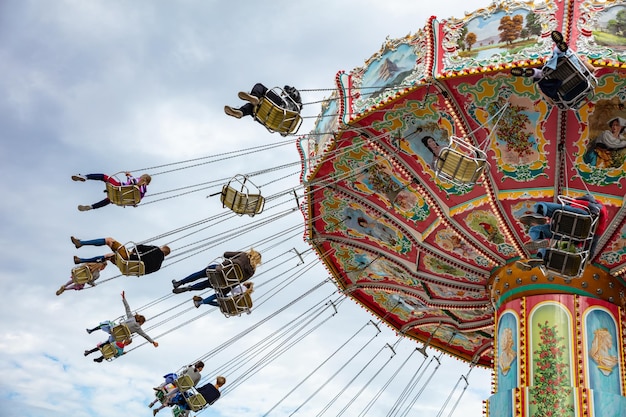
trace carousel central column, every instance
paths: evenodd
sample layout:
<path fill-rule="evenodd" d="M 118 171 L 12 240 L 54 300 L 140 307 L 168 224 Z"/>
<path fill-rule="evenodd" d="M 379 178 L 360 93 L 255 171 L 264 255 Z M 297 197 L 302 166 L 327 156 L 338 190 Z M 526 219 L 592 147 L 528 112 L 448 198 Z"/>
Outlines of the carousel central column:
<path fill-rule="evenodd" d="M 486 417 L 626 417 L 626 375 L 624 350 L 626 329 L 624 308 L 620 307 L 625 288 L 625 282 L 594 266 L 588 266 L 581 278 L 571 279 L 544 275 L 540 267 L 525 272 L 511 264 L 496 270 L 491 277 L 489 286 L 496 311 L 494 338 L 494 379 L 493 394 L 486 402 Z"/>

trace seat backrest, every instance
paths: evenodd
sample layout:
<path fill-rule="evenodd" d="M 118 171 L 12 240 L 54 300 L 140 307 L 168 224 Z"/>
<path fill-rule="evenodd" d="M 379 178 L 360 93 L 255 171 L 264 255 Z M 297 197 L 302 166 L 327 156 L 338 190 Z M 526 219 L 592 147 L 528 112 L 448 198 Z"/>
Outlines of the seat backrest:
<path fill-rule="evenodd" d="M 189 375 L 183 375 L 174 381 L 174 383 L 179 390 L 179 392 L 183 392 L 188 390 L 192 388 L 194 385 L 193 381 Z"/>
<path fill-rule="evenodd" d="M 592 239 L 596 223 L 591 215 L 580 214 L 564 210 L 555 210 L 551 218 L 550 227 L 552 233 L 556 235 L 568 237 L 579 241 L 581 240 Z"/>
<path fill-rule="evenodd" d="M 296 132 L 301 124 L 302 120 L 298 112 L 285 109 L 280 107 L 264 96 L 254 110 L 254 115 L 255 119 L 264 125 L 270 132 L 278 132 L 284 136 Z"/>
<path fill-rule="evenodd" d="M 558 98 L 550 97 L 558 107 L 563 109 L 576 108 L 595 88 L 597 81 L 577 55 L 573 53 L 569 53 L 559 58 L 555 70 L 544 66 L 542 80 L 558 80 L 562 82 L 558 89 Z"/>
<path fill-rule="evenodd" d="M 121 206 L 134 206 L 140 203 L 141 199 L 141 195 L 140 191 L 139 186 L 135 185 L 123 185 L 117 186 L 107 183 L 106 188 L 107 195 L 111 203 Z"/>
<path fill-rule="evenodd" d="M 209 282 L 212 288 L 217 289 L 221 289 L 231 287 L 227 282 L 225 277 L 221 270 L 211 269 L 206 270 Z"/>
<path fill-rule="evenodd" d="M 77 284 L 85 284 L 92 281 L 93 277 L 91 271 L 87 265 L 80 265 L 72 269 L 71 273 L 72 281 Z"/>
<path fill-rule="evenodd" d="M 224 207 L 226 207 L 234 211 L 233 207 L 237 207 L 241 204 L 239 200 L 243 194 L 243 193 L 236 190 L 228 185 L 223 185 L 222 191 L 220 195 L 220 199 Z"/>
<path fill-rule="evenodd" d="M 225 185 L 222 190 L 220 199 L 224 207 L 227 207 L 237 214 L 241 215 L 246 214 L 252 216 L 259 213 L 263 210 L 265 199 L 259 194 L 248 194 L 238 191 L 227 185 Z"/>
<path fill-rule="evenodd" d="M 583 272 L 586 261 L 586 256 L 588 252 L 573 253 L 557 249 L 547 249 L 544 257 L 545 263 L 545 267 L 547 270 L 555 272 L 559 275 L 569 278 L 574 278 L 580 276 Z"/>
<path fill-rule="evenodd" d="M 105 343 L 100 346 L 99 349 L 103 356 L 105 360 L 107 360 L 115 357 L 117 353 L 117 349 L 114 343 Z"/>
<path fill-rule="evenodd" d="M 142 261 L 134 260 L 129 260 L 125 259 L 117 252 L 115 259 L 116 264 L 120 271 L 122 275 L 131 276 L 140 276 L 145 275 L 145 266 Z"/>
<path fill-rule="evenodd" d="M 221 312 L 227 317 L 234 316 L 238 316 L 244 313 L 249 313 L 252 306 L 252 302 L 250 294 L 247 292 L 233 296 L 227 297 L 218 297 L 217 299 Z"/>
<path fill-rule="evenodd" d="M 188 397 L 186 397 L 186 401 L 189 407 L 192 411 L 197 411 L 201 409 L 207 404 L 206 401 L 202 395 L 198 393 L 196 393 Z"/>
<path fill-rule="evenodd" d="M 435 169 L 437 177 L 457 185 L 468 184 L 475 184 L 478 180 L 484 169 L 486 164 L 486 160 L 481 160 L 468 156 L 450 148 L 444 148 L 435 160 Z"/>
<path fill-rule="evenodd" d="M 129 329 L 124 323 L 120 323 L 112 328 L 111 331 L 111 335 L 116 342 L 120 342 L 129 339 L 131 335 L 131 333 Z"/>

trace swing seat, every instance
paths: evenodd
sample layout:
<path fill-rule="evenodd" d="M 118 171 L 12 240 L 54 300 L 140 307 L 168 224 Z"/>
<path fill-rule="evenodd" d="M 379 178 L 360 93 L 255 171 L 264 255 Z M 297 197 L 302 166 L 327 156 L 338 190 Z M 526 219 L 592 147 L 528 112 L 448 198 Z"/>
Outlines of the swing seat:
<path fill-rule="evenodd" d="M 276 103 L 270 99 L 267 93 L 260 100 L 259 104 L 253 109 L 253 117 L 267 128 L 272 133 L 277 132 L 284 136 L 296 133 L 302 123 L 302 119 L 298 111 L 289 110 L 283 107 L 281 103 Z M 269 91 L 285 100 L 289 100 L 297 107 L 295 103 L 281 88 L 276 87 Z"/>
<path fill-rule="evenodd" d="M 592 238 L 594 233 L 597 222 L 591 215 L 585 215 L 563 210 L 555 210 L 551 218 L 550 227 L 551 231 L 554 235 L 563 236 L 579 241 L 586 240 Z"/>
<path fill-rule="evenodd" d="M 111 330 L 111 335 L 116 342 L 120 342 L 131 338 L 131 333 L 127 325 L 126 325 L 122 323 L 115 325 Z"/>
<path fill-rule="evenodd" d="M 87 265 L 81 265 L 72 269 L 71 273 L 72 281 L 76 284 L 86 284 L 93 281 L 93 276 L 91 271 Z"/>
<path fill-rule="evenodd" d="M 547 271 L 566 278 L 574 278 L 579 277 L 583 273 L 588 255 L 587 251 L 574 253 L 564 250 L 551 248 L 553 249 L 547 249 L 544 258 L 544 264 Z"/>
<path fill-rule="evenodd" d="M 220 199 L 224 207 L 228 207 L 234 212 L 239 215 L 247 214 L 251 217 L 262 212 L 264 205 L 264 198 L 259 194 L 249 194 L 238 191 L 228 185 L 225 185 L 222 190 Z"/>
<path fill-rule="evenodd" d="M 129 276 L 140 276 L 145 275 L 145 265 L 141 260 L 135 245 L 132 241 L 124 245 L 117 248 L 115 255 L 115 263 L 122 275 Z M 129 259 L 132 252 L 139 259 Z"/>
<path fill-rule="evenodd" d="M 184 392 L 192 388 L 194 385 L 193 381 L 189 375 L 184 375 L 174 380 L 174 384 L 179 390 L 179 392 Z"/>
<path fill-rule="evenodd" d="M 229 259 L 224 260 L 220 257 L 211 263 L 214 264 L 218 264 L 218 267 L 214 269 L 210 268 L 206 269 L 207 276 L 212 288 L 216 290 L 228 288 L 240 284 L 243 277 L 243 273 L 240 266 L 234 263 Z"/>
<path fill-rule="evenodd" d="M 223 207 L 227 207 L 237 214 L 242 215 L 246 214 L 252 217 L 262 212 L 264 207 L 265 200 L 261 195 L 260 190 L 245 175 L 238 174 L 230 180 L 227 184 L 223 186 L 220 196 Z M 254 189 L 251 194 L 248 184 Z"/>
<path fill-rule="evenodd" d="M 207 403 L 204 397 L 199 393 L 194 393 L 194 394 L 190 396 L 185 398 L 186 401 L 190 409 L 195 412 L 200 410 L 205 407 Z"/>
<path fill-rule="evenodd" d="M 577 109 L 588 96 L 593 93 L 597 84 L 597 80 L 591 72 L 587 68 L 579 57 L 574 52 L 569 52 L 564 56 L 560 57 L 557 61 L 556 69 L 552 69 L 547 67 L 543 67 L 543 77 L 537 82 L 541 85 L 542 81 L 547 80 L 559 80 L 561 83 L 553 97 L 545 96 L 554 105 L 563 110 L 570 109 Z"/>
<path fill-rule="evenodd" d="M 109 199 L 111 203 L 124 207 L 127 206 L 135 206 L 139 204 L 141 200 L 141 195 L 140 191 L 139 186 L 135 185 L 123 185 L 117 186 L 107 183 L 106 186 L 106 192 Z"/>
<path fill-rule="evenodd" d="M 221 312 L 227 317 L 235 316 L 239 316 L 244 313 L 250 314 L 252 305 L 252 302 L 250 294 L 246 292 L 246 293 L 236 295 L 228 297 L 218 297 L 217 299 L 219 306 Z"/>
<path fill-rule="evenodd" d="M 116 357 L 117 351 L 117 349 L 114 343 L 107 343 L 100 346 L 99 349 L 101 353 L 105 360 L 110 360 Z"/>
<path fill-rule="evenodd" d="M 143 262 L 138 260 L 126 260 L 118 254 L 116 256 L 115 262 L 120 271 L 122 275 L 129 276 L 140 276 L 145 275 L 145 266 Z"/>
<path fill-rule="evenodd" d="M 442 149 L 439 154 L 434 160 L 434 166 L 436 177 L 440 179 L 458 186 L 467 185 L 473 186 L 479 179 L 487 165 L 486 154 L 480 149 L 472 145 L 467 143 L 461 138 L 452 136 L 450 144 Z"/>

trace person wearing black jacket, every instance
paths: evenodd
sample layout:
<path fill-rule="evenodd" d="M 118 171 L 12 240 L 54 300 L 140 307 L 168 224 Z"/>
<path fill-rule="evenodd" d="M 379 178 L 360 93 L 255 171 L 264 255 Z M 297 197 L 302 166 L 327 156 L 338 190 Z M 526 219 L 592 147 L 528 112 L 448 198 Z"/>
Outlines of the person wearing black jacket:
<path fill-rule="evenodd" d="M 298 113 L 301 111 L 303 105 L 299 91 L 293 86 L 285 85 L 280 95 L 269 89 L 264 84 L 258 83 L 253 86 L 250 93 L 244 92 L 239 92 L 238 97 L 243 100 L 249 102 L 238 108 L 229 106 L 225 106 L 224 110 L 227 115 L 237 118 L 245 116 L 252 116 L 254 113 L 254 109 L 260 102 L 261 98 L 266 97 L 277 106 L 285 109 L 289 111 L 294 111 Z M 280 90 L 278 87 L 276 90 Z"/>
<path fill-rule="evenodd" d="M 83 246 L 109 246 L 115 252 L 119 252 L 124 259 L 131 260 L 141 260 L 144 264 L 145 270 L 145 274 L 149 274 L 158 271 L 161 267 L 165 257 L 171 252 L 170 248 L 165 245 L 160 247 L 149 245 L 137 245 L 135 250 L 129 253 L 123 245 L 111 237 L 88 240 L 81 240 L 72 236 L 71 240 L 77 249 Z M 114 252 L 109 254 L 88 258 L 80 258 L 74 255 L 74 263 L 78 264 L 86 262 L 97 262 L 114 261 Z"/>

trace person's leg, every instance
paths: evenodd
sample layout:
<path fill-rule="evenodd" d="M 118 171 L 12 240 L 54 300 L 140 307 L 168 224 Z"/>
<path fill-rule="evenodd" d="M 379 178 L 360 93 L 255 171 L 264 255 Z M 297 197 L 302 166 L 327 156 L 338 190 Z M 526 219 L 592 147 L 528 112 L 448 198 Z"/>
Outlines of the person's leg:
<path fill-rule="evenodd" d="M 590 214 L 587 210 L 581 208 L 573 207 L 568 205 L 564 205 L 557 203 L 542 202 L 534 204 L 534 211 L 539 214 L 548 217 L 552 217 L 555 210 L 562 210 L 571 212 L 579 214 Z"/>
<path fill-rule="evenodd" d="M 91 334 L 93 332 L 97 330 L 102 330 L 110 334 L 111 332 L 111 328 L 113 327 L 113 323 L 109 321 L 104 321 L 106 322 L 102 322 L 97 326 L 92 329 L 86 329 L 87 333 Z"/>
<path fill-rule="evenodd" d="M 206 269 L 201 270 L 193 273 L 179 281 L 173 280 L 172 281 L 174 288 L 176 288 L 182 285 L 190 283 L 202 278 L 207 278 Z"/>
<path fill-rule="evenodd" d="M 217 296 L 218 295 L 214 294 L 210 296 L 205 298 L 201 301 L 201 304 L 206 304 L 218 307 L 219 305 L 217 301 L 216 302 Z"/>
<path fill-rule="evenodd" d="M 187 290 L 190 291 L 200 291 L 211 287 L 210 283 L 208 279 L 206 279 L 203 281 L 189 286 Z"/>
<path fill-rule="evenodd" d="M 85 177 L 89 180 L 95 180 L 104 182 L 109 183 L 115 186 L 121 186 L 120 182 L 116 180 L 116 179 L 105 174 L 89 174 Z"/>
<path fill-rule="evenodd" d="M 94 348 L 89 350 L 85 350 L 84 352 L 84 356 L 87 356 L 98 351 L 100 349 L 97 347 Z"/>
<path fill-rule="evenodd" d="M 96 209 L 104 207 L 110 204 L 110 200 L 109 198 L 105 198 L 105 199 L 91 205 L 91 209 Z"/>
<path fill-rule="evenodd" d="M 89 258 L 82 258 L 75 256 L 74 257 L 74 263 L 77 264 L 85 263 L 90 262 L 105 262 L 106 260 L 106 256 L 103 255 Z"/>
<path fill-rule="evenodd" d="M 246 103 L 246 104 L 242 106 L 237 110 L 241 111 L 243 116 L 252 116 L 253 114 L 254 105 L 250 103 Z"/>
<path fill-rule="evenodd" d="M 65 287 L 66 290 L 72 290 L 79 291 L 83 289 L 85 285 L 83 284 L 78 284 L 71 282 L 70 284 L 66 284 Z"/>
<path fill-rule="evenodd" d="M 105 238 L 101 238 L 89 240 L 83 240 L 72 237 L 71 239 L 75 246 L 78 248 L 82 246 L 88 246 L 86 245 L 95 246 L 103 246 L 107 244 Z"/>
<path fill-rule="evenodd" d="M 552 233 L 550 229 L 550 224 L 543 224 L 541 225 L 537 225 L 530 227 L 528 233 L 533 241 L 537 241 L 545 239 L 549 239 L 552 237 Z"/>
<path fill-rule="evenodd" d="M 267 93 L 268 89 L 267 87 L 260 83 L 256 83 L 253 87 L 250 94 L 254 96 L 259 98 L 263 97 Z"/>

